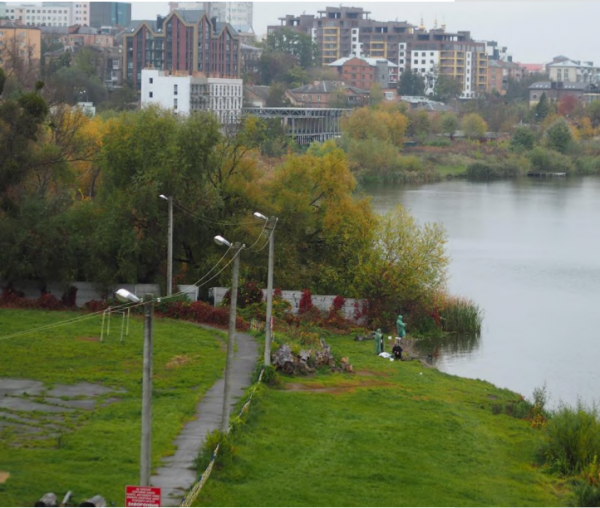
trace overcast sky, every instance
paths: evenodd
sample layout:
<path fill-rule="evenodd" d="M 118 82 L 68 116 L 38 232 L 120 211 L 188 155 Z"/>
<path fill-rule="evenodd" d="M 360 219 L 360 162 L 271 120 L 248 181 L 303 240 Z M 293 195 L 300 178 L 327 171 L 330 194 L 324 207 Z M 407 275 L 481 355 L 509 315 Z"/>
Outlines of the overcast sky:
<path fill-rule="evenodd" d="M 600 65 L 600 45 L 597 37 L 600 21 L 600 1 L 528 1 L 524 2 L 476 0 L 441 2 L 415 1 L 409 2 L 378 2 L 364 1 L 341 2 L 344 6 L 361 7 L 371 12 L 370 18 L 381 21 L 396 20 L 419 25 L 422 17 L 427 29 L 433 28 L 436 18 L 439 25 L 445 22 L 447 31 L 468 30 L 475 40 L 495 40 L 501 46 L 507 46 L 515 61 L 525 63 L 544 63 L 561 54 L 577 60 L 593 61 L 596 65 Z M 287 15 L 314 14 L 328 6 L 339 6 L 340 2 L 306 2 L 281 1 L 277 2 L 254 2 L 254 29 L 257 35 L 265 34 L 267 25 L 276 25 L 280 23 L 278 18 Z M 132 2 L 132 18 L 137 19 L 153 19 L 158 14 L 168 14 L 168 2 Z"/>

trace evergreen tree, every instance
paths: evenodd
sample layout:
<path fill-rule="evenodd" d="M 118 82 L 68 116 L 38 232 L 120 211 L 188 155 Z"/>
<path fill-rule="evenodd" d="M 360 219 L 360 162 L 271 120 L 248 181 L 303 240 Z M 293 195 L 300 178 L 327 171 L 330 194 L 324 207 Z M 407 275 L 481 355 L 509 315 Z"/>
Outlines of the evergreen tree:
<path fill-rule="evenodd" d="M 540 99 L 540 100 L 535 107 L 535 119 L 539 122 L 545 119 L 548 115 L 550 111 L 550 107 L 548 99 L 544 91 Z"/>

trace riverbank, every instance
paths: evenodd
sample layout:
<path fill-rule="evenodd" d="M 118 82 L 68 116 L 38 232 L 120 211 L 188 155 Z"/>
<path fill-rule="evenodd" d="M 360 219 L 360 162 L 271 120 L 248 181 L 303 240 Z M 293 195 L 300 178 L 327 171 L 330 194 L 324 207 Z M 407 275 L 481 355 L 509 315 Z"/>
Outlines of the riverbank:
<path fill-rule="evenodd" d="M 355 369 L 354 375 L 321 373 L 308 377 L 282 377 L 280 386 L 261 386 L 255 394 L 248 421 L 235 436 L 233 455 L 223 457 L 223 467 L 215 469 L 194 506 L 558 506 L 567 504 L 568 492 L 562 482 L 543 473 L 535 464 L 536 451 L 542 440 L 542 432 L 532 428 L 529 421 L 506 415 L 505 407 L 528 406 L 520 395 L 483 381 L 460 378 L 425 368 L 417 361 L 393 362 L 374 355 L 371 341 L 357 342 L 351 337 L 329 337 L 328 342 L 336 355 L 346 357 Z"/>

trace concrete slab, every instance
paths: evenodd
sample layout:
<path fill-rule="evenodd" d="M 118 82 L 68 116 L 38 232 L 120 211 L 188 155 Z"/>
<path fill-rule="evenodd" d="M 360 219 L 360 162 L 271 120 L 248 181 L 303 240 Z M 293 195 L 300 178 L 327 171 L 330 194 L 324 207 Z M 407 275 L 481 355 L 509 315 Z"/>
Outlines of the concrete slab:
<path fill-rule="evenodd" d="M 95 397 L 115 392 L 124 393 L 125 390 L 117 388 L 112 388 L 85 382 L 81 382 L 76 384 L 70 385 L 58 384 L 46 394 L 53 397 L 77 397 L 82 396 L 91 397 Z"/>
<path fill-rule="evenodd" d="M 35 402 L 26 399 L 15 397 L 5 397 L 0 400 L 0 408 L 22 411 L 36 411 L 50 413 L 72 412 L 73 409 Z"/>
<path fill-rule="evenodd" d="M 160 487 L 162 496 L 161 506 L 179 506 L 183 497 L 198 479 L 197 474 L 193 467 L 194 462 L 207 435 L 220 427 L 224 393 L 224 379 L 220 379 L 209 389 L 196 408 L 196 418 L 186 423 L 175 442 L 177 449 L 174 455 L 164 458 L 162 466 L 156 469 L 155 473 L 151 478 L 151 484 L 156 487 Z M 238 399 L 244 394 L 251 381 L 251 377 L 257 360 L 258 346 L 253 336 L 237 332 L 236 337 L 237 346 L 232 371 L 232 401 L 230 413 Z"/>
<path fill-rule="evenodd" d="M 0 378 L 0 397 L 8 395 L 14 396 L 31 395 L 38 395 L 44 391 L 44 385 L 42 382 L 26 379 Z"/>

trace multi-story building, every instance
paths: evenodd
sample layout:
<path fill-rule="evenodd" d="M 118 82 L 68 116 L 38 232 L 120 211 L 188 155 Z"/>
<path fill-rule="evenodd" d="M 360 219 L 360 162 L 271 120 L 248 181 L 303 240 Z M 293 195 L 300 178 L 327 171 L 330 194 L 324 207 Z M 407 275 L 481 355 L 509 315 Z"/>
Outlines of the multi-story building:
<path fill-rule="evenodd" d="M 298 17 L 290 15 L 280 18 L 280 25 L 267 27 L 268 33 L 286 28 L 311 35 L 313 41 L 317 44 L 323 65 L 327 65 L 345 57 L 354 56 L 388 60 L 398 66 L 398 75 L 408 68 L 419 73 L 426 82 L 426 93 L 432 93 L 435 85 L 435 78 L 439 73 L 459 79 L 463 87 L 462 98 L 472 98 L 487 90 L 487 59 L 485 43 L 477 42 L 472 39 L 468 30 L 455 33 L 446 32 L 445 24 L 438 28 L 436 22 L 433 29 L 427 30 L 422 23 L 417 27 L 405 21 L 389 21 L 383 22 L 369 19 L 369 12 L 360 7 L 328 7 L 322 11 L 318 11 L 318 16 L 304 15 Z"/>
<path fill-rule="evenodd" d="M 173 12 L 164 18 L 159 16 L 156 21 L 132 21 L 123 36 L 123 64 L 124 80 L 136 89 L 140 90 L 142 69 L 150 68 L 193 75 L 200 73 L 206 77 L 233 78 L 240 78 L 240 44 L 238 35 L 231 25 L 209 18 L 203 11 L 193 10 L 182 10 Z"/>
<path fill-rule="evenodd" d="M 562 59 L 550 64 L 547 67 L 551 81 L 564 82 L 596 83 L 600 82 L 600 68 L 593 65 L 591 61 L 584 62 L 568 59 Z"/>
<path fill-rule="evenodd" d="M 104 26 L 118 26 L 125 27 L 129 25 L 131 21 L 131 3 L 117 2 L 89 2 L 90 20 L 90 26 L 97 28 L 100 28 Z"/>
<path fill-rule="evenodd" d="M 169 2 L 170 12 L 177 10 L 203 10 L 211 18 L 216 17 L 218 21 L 226 22 L 234 26 L 242 26 L 244 25 L 252 27 L 253 23 L 253 2 Z"/>
<path fill-rule="evenodd" d="M 35 26 L 70 26 L 76 24 L 84 26 L 90 24 L 90 2 L 34 2 L 30 3 L 5 3 L 5 16 L 9 19 L 26 25 Z"/>
<path fill-rule="evenodd" d="M 185 74 L 170 73 L 153 69 L 144 69 L 142 73 L 141 94 L 141 103 L 142 107 L 152 104 L 156 104 L 168 109 L 172 109 L 175 113 L 187 114 L 197 111 L 210 111 L 214 113 L 222 124 L 232 124 L 237 123 L 241 120 L 243 101 L 243 84 L 241 79 L 210 78 L 202 76 L 192 76 Z"/>
<path fill-rule="evenodd" d="M 12 21 L 0 20 L 0 67 L 11 68 L 18 59 L 19 67 L 23 69 L 31 70 L 35 72 L 39 71 L 39 67 L 41 56 L 41 31 L 37 28 L 16 23 Z"/>
<path fill-rule="evenodd" d="M 286 96 L 290 101 L 293 106 L 312 108 L 329 108 L 334 107 L 338 108 L 342 107 L 344 108 L 368 105 L 370 95 L 370 91 L 353 86 L 342 82 L 332 81 L 315 81 L 315 82 L 287 91 Z M 343 104 L 340 103 L 340 93 L 342 94 Z"/>
<path fill-rule="evenodd" d="M 341 81 L 362 89 L 369 89 L 374 84 L 380 85 L 382 89 L 396 86 L 398 79 L 398 66 L 395 64 L 383 58 L 350 57 L 346 57 L 331 63 L 329 66 L 336 69 Z"/>
<path fill-rule="evenodd" d="M 102 33 L 100 29 L 91 27 L 83 27 L 78 25 L 74 25 L 69 27 L 54 27 L 44 26 L 40 27 L 42 39 L 51 40 L 58 42 L 62 45 L 65 50 L 84 46 L 110 47 L 114 47 L 114 35 L 107 33 Z"/>

